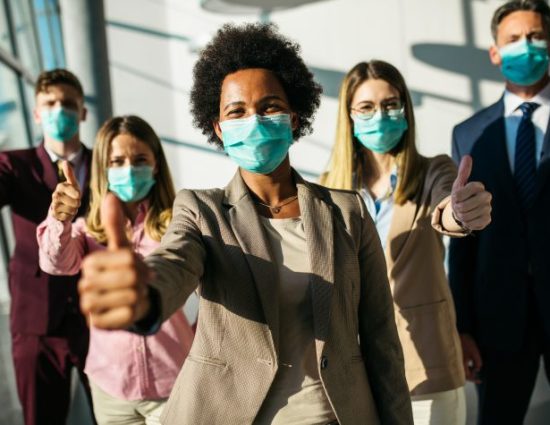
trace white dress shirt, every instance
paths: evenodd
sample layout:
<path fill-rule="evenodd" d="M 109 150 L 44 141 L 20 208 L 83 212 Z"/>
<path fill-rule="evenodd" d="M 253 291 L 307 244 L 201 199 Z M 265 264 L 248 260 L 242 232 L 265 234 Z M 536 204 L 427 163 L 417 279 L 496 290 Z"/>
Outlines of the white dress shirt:
<path fill-rule="evenodd" d="M 59 156 L 45 145 L 44 147 L 51 160 L 55 164 L 59 160 L 67 160 L 71 163 L 80 186 L 81 188 L 85 185 L 86 169 L 85 165 L 83 162 L 83 155 L 84 149 L 81 143 L 80 149 L 76 152 L 72 154 L 67 158 L 64 158 Z"/>
<path fill-rule="evenodd" d="M 550 116 L 550 83 L 536 95 L 533 98 L 526 100 L 506 90 L 504 94 L 504 111 L 507 152 L 512 173 L 514 172 L 515 153 L 517 133 L 520 122 L 522 117 L 522 113 L 518 106 L 525 102 L 533 102 L 541 105 L 532 113 L 532 120 L 535 129 L 536 157 L 536 164 L 539 164 L 543 151 L 543 143 Z"/>

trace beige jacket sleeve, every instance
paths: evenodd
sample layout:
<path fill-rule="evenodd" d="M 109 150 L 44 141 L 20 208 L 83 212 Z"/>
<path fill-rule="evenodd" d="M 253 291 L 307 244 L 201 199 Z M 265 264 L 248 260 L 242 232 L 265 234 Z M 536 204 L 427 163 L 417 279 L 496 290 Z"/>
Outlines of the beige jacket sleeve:
<path fill-rule="evenodd" d="M 467 231 L 452 232 L 447 230 L 443 227 L 442 220 L 443 211 L 451 201 L 451 195 L 453 183 L 457 176 L 457 168 L 451 158 L 446 155 L 441 155 L 431 158 L 426 177 L 426 187 L 431 189 L 432 227 L 438 232 L 451 237 L 462 237 L 468 235 Z"/>
<path fill-rule="evenodd" d="M 161 319 L 165 320 L 183 305 L 192 292 L 197 288 L 203 274 L 205 258 L 205 251 L 199 226 L 200 214 L 197 201 L 193 191 L 183 190 L 178 193 L 173 206 L 173 217 L 171 223 L 158 248 L 149 256 L 145 260 L 148 265 L 153 268 L 156 278 L 149 284 L 156 289 L 160 296 Z"/>
<path fill-rule="evenodd" d="M 363 358 L 372 388 L 372 392 L 376 403 L 381 424 L 388 425 L 404 425 L 413 423 L 410 397 L 405 375 L 403 354 L 396 327 L 392 297 L 388 281 L 386 265 L 384 255 L 375 226 L 360 196 L 357 195 L 362 217 L 362 230 L 359 256 L 361 279 L 361 291 L 359 309 L 359 323 L 360 345 Z"/>

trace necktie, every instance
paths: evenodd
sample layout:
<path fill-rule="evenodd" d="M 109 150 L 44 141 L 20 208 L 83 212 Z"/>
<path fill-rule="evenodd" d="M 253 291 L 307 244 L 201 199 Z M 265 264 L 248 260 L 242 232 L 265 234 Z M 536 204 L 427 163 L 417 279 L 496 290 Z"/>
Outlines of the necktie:
<path fill-rule="evenodd" d="M 532 102 L 524 102 L 519 107 L 523 114 L 518 129 L 516 139 L 514 169 L 514 178 L 521 206 L 523 210 L 527 209 L 533 204 L 536 178 L 535 128 L 531 120 L 532 114 L 540 105 Z"/>

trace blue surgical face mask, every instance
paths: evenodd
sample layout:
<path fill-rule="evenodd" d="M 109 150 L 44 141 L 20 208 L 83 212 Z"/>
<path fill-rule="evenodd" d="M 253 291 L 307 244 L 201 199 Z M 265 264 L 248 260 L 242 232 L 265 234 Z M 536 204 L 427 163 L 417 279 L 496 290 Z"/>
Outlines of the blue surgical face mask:
<path fill-rule="evenodd" d="M 526 38 L 521 40 L 508 44 L 499 49 L 502 62 L 501 71 L 505 78 L 512 83 L 522 86 L 527 86 L 532 85 L 541 80 L 548 70 L 549 56 L 548 58 L 547 42 L 544 40 L 536 40 L 528 41 Z"/>
<path fill-rule="evenodd" d="M 42 129 L 45 135 L 57 141 L 66 142 L 76 135 L 79 129 L 79 114 L 75 111 L 60 107 L 49 109 L 44 109 L 40 112 Z"/>
<path fill-rule="evenodd" d="M 135 202 L 141 200 L 147 196 L 155 183 L 153 172 L 153 167 L 147 165 L 143 166 L 108 167 L 108 189 L 116 195 L 122 202 Z"/>
<path fill-rule="evenodd" d="M 403 110 L 398 111 L 391 111 L 391 114 L 378 112 L 368 120 L 361 115 L 351 115 L 354 122 L 354 135 L 366 148 L 377 153 L 386 153 L 390 151 L 398 145 L 404 133 L 408 129 L 408 125 Z"/>
<path fill-rule="evenodd" d="M 247 118 L 227 120 L 220 122 L 224 147 L 225 152 L 242 168 L 253 173 L 268 174 L 275 170 L 287 156 L 289 148 L 293 141 L 290 115 L 286 114 L 266 116 L 253 115 Z"/>

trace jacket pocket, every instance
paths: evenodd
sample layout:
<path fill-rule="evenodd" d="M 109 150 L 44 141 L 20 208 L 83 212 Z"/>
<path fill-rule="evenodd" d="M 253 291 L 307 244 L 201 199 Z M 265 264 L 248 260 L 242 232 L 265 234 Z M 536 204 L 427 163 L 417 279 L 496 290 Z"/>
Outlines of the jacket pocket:
<path fill-rule="evenodd" d="M 187 360 L 197 363 L 207 365 L 225 368 L 227 367 L 227 363 L 219 359 L 190 353 L 187 358 Z"/>
<path fill-rule="evenodd" d="M 447 300 L 441 301 L 403 309 L 396 312 L 397 325 L 399 336 L 403 349 L 407 374 L 411 371 L 416 371 L 447 367 L 454 362 L 456 356 L 455 337 L 456 332 L 455 327 Z"/>

